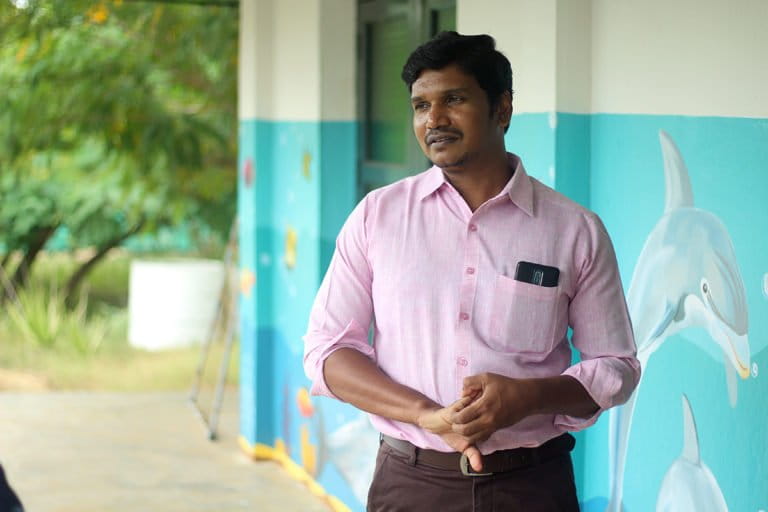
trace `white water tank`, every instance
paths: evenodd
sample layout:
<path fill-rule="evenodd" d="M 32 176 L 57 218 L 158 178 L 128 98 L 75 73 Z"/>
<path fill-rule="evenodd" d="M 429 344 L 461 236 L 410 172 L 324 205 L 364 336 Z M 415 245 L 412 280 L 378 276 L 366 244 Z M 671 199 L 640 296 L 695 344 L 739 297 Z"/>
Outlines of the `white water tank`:
<path fill-rule="evenodd" d="M 132 346 L 149 350 L 157 350 L 189 346 L 205 341 L 213 325 L 225 274 L 224 263 L 214 260 L 177 260 L 152 261 L 132 260 L 130 270 L 128 339 Z"/>

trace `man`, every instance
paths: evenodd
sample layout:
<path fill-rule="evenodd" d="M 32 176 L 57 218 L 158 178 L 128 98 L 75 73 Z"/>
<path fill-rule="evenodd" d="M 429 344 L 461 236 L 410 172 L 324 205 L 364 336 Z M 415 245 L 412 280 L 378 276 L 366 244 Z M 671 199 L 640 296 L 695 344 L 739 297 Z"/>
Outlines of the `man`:
<path fill-rule="evenodd" d="M 569 433 L 592 425 L 603 410 L 625 402 L 636 385 L 640 370 L 615 257 L 608 235 L 597 216 L 528 176 L 519 158 L 505 151 L 504 138 L 512 113 L 511 67 L 490 36 L 465 36 L 448 31 L 413 51 L 401 74 L 411 93 L 414 134 L 433 167 L 425 172 L 369 193 L 353 211 L 338 237 L 335 254 L 315 300 L 305 341 L 305 370 L 313 382 L 312 393 L 338 398 L 370 413 L 373 424 L 383 435 L 368 501 L 368 510 L 488 511 L 493 510 L 578 511 L 570 454 L 574 439 Z M 567 334 L 569 325 L 582 361 L 573 365 Z M 372 320 L 374 327 L 373 344 L 367 342 Z"/>

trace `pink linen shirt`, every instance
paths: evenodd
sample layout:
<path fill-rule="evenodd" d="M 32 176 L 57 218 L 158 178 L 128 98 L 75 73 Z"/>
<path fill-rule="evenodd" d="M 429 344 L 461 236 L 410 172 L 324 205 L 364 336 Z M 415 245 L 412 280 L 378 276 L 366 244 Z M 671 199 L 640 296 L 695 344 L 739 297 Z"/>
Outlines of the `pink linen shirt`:
<path fill-rule="evenodd" d="M 527 175 L 518 156 L 508 154 L 514 174 L 501 192 L 473 212 L 438 167 L 371 192 L 354 209 L 338 236 L 335 253 L 314 302 L 305 339 L 304 368 L 312 383 L 311 394 L 334 397 L 324 381 L 323 366 L 327 357 L 344 346 L 368 355 L 388 376 L 445 406 L 461 397 L 463 378 L 487 371 L 517 378 L 569 375 L 579 380 L 601 409 L 588 419 L 559 415 L 534 415 L 499 431 L 478 446 L 483 453 L 523 446 L 534 447 L 564 432 L 580 430 L 594 423 L 601 411 L 626 401 L 639 380 L 640 367 L 612 243 L 598 216 Z M 380 432 L 427 449 L 453 451 L 441 438 L 415 426 L 371 414 L 372 423 Z M 560 273 L 557 287 L 543 287 L 512 279 L 519 260 L 557 267 Z M 580 353 L 581 361 L 573 365 L 567 330 L 572 327 L 572 344 Z M 367 340 L 370 323 L 374 325 L 372 346 Z"/>

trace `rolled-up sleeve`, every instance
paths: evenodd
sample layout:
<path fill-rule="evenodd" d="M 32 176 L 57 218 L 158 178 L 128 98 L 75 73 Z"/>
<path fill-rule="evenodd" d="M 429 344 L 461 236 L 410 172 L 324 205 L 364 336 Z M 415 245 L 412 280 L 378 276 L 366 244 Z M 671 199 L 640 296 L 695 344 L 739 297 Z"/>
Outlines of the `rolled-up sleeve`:
<path fill-rule="evenodd" d="M 304 338 L 304 371 L 312 383 L 310 394 L 327 396 L 338 399 L 327 386 L 323 371 L 325 360 L 333 353 L 342 348 L 351 348 L 359 351 L 375 361 L 375 350 L 368 342 L 368 331 L 372 316 L 372 302 L 371 293 L 372 273 L 367 254 L 367 236 L 366 223 L 368 203 L 367 197 L 353 210 L 339 234 L 331 262 L 317 294 L 311 311 L 307 332 Z"/>
<path fill-rule="evenodd" d="M 572 343 L 579 352 L 581 361 L 563 372 L 579 381 L 600 408 L 595 414 L 587 418 L 559 415 L 555 417 L 554 424 L 564 431 L 575 431 L 584 429 L 595 423 L 604 410 L 622 404 L 628 400 L 638 383 L 641 370 L 636 354 L 636 347 L 613 246 L 607 232 L 597 216 L 585 214 L 585 235 L 587 241 L 581 254 L 577 255 L 580 267 L 574 294 L 569 305 L 569 323 L 572 329 Z"/>

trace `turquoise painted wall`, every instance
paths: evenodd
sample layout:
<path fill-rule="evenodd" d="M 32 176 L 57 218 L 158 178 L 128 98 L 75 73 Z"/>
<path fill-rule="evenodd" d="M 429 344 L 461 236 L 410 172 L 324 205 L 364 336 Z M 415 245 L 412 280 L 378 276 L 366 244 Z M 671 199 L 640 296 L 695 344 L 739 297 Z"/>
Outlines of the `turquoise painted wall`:
<path fill-rule="evenodd" d="M 328 438 L 335 430 L 359 417 L 358 411 L 332 400 L 308 396 L 309 383 L 302 368 L 303 340 L 311 305 L 332 253 L 337 233 L 355 203 L 357 125 L 353 122 L 285 122 L 247 120 L 240 123 L 239 193 L 241 293 L 240 313 L 241 337 L 241 433 L 250 444 L 283 445 L 292 458 L 305 467 L 332 494 L 353 507 L 357 500 L 337 468 L 328 461 Z"/>
<path fill-rule="evenodd" d="M 587 115 L 564 113 L 523 113 L 513 115 L 505 140 L 507 150 L 521 156 L 528 174 L 585 206 L 589 208 L 590 134 L 591 116 Z M 577 488 L 581 489 L 584 485 L 585 449 L 584 432 L 575 433 L 576 445 L 572 455 L 574 465 Z M 574 353 L 574 362 L 579 357 Z"/>
<path fill-rule="evenodd" d="M 629 288 L 637 261 L 647 239 L 664 212 L 665 196 L 664 166 L 659 133 L 663 129 L 677 145 L 688 170 L 695 207 L 718 217 L 733 245 L 736 257 L 733 263 L 742 277 L 749 321 L 750 378 L 738 381 L 736 407 L 730 405 L 726 383 L 723 353 L 701 321 L 667 338 L 647 361 L 628 440 L 623 506 L 627 512 L 654 510 L 665 475 L 683 449 L 682 394 L 687 395 L 696 423 L 701 460 L 710 470 L 716 486 L 729 510 L 768 510 L 768 439 L 765 429 L 768 424 L 768 387 L 760 373 L 768 359 L 768 293 L 763 282 L 768 271 L 768 211 L 765 200 L 768 188 L 768 120 L 743 118 L 559 113 L 527 113 L 514 116 L 506 141 L 509 150 L 521 155 L 531 175 L 600 214 L 614 242 L 625 290 Z M 574 457 L 578 487 L 585 511 L 604 511 L 610 496 L 609 414 L 604 415 L 594 427 L 580 434 Z M 685 482 L 669 482 L 673 500 L 685 492 Z M 655 288 L 664 289 L 664 283 L 654 283 Z M 706 243 L 696 250 L 707 251 Z"/>
<path fill-rule="evenodd" d="M 659 131 L 664 129 L 675 142 L 687 166 L 696 207 L 719 218 L 732 241 L 745 292 L 749 316 L 750 378 L 738 382 L 738 399 L 734 408 L 729 403 L 722 352 L 704 327 L 689 327 L 666 339 L 646 365 L 628 444 L 624 505 L 626 512 L 654 510 L 665 473 L 679 456 L 683 446 L 682 393 L 688 397 L 695 418 L 701 457 L 731 511 L 768 510 L 768 471 L 764 463 L 768 455 L 766 386 L 763 371 L 768 373 L 768 295 L 762 285 L 768 269 L 767 247 L 768 211 L 764 202 L 768 187 L 768 120 L 634 115 L 541 113 L 515 115 L 506 139 L 508 149 L 521 155 L 530 174 L 594 210 L 601 216 L 614 242 L 626 290 L 646 240 L 664 211 L 665 181 Z M 352 122 L 295 122 L 243 121 L 241 127 L 239 210 L 241 221 L 241 327 L 242 331 L 241 384 L 241 431 L 249 442 L 274 446 L 279 439 L 298 463 L 307 462 L 306 453 L 314 453 L 319 483 L 357 511 L 362 505 L 336 464 L 329 462 L 329 440 L 340 428 L 359 418 L 358 411 L 334 401 L 305 395 L 309 385 L 301 366 L 302 341 L 311 302 L 331 256 L 337 232 L 355 202 L 356 124 Z M 580 495 L 585 511 L 604 510 L 610 494 L 609 417 L 605 414 L 595 426 L 580 435 L 574 458 Z"/>
<path fill-rule="evenodd" d="M 521 114 L 513 114 L 508 132 L 505 137 L 506 150 L 517 154 L 521 157 L 528 174 L 536 178 L 550 187 L 554 187 L 555 179 L 555 155 L 556 135 L 555 128 L 550 115 L 539 113 L 525 113 Z"/>
<path fill-rule="evenodd" d="M 664 166 L 658 131 L 665 130 L 676 144 L 689 172 L 695 207 L 719 217 L 734 246 L 736 265 L 743 280 L 749 321 L 748 338 L 751 355 L 750 378 L 738 381 L 738 399 L 734 408 L 729 404 L 723 354 L 700 321 L 665 340 L 646 365 L 628 444 L 624 505 L 627 512 L 653 510 L 664 475 L 683 448 L 683 423 L 681 395 L 686 393 L 695 417 L 702 462 L 709 467 L 730 511 L 756 511 L 768 508 L 768 437 L 765 429 L 768 424 L 768 385 L 762 372 L 768 362 L 768 296 L 762 282 L 768 269 L 768 211 L 765 200 L 768 184 L 768 119 L 599 114 L 591 117 L 590 207 L 602 217 L 614 241 L 625 289 L 629 286 L 644 243 L 663 213 L 665 193 Z M 602 510 L 608 492 L 607 451 L 608 418 L 604 417 L 587 435 L 585 477 L 581 496 L 592 505 L 585 510 Z M 695 251 L 709 251 L 706 242 Z M 709 267 L 702 274 L 715 272 Z M 664 290 L 664 283 L 653 284 Z"/>
<path fill-rule="evenodd" d="M 589 181 L 591 115 L 560 113 L 523 113 L 513 115 L 505 140 L 507 150 L 521 156 L 528 174 L 585 206 L 589 206 L 590 194 Z"/>

